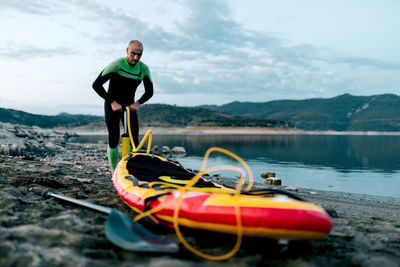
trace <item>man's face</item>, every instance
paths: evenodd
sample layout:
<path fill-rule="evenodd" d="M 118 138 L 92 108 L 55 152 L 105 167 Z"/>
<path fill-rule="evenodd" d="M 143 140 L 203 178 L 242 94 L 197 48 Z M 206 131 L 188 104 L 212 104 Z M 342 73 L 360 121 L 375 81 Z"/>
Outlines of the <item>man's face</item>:
<path fill-rule="evenodd" d="M 134 65 L 138 63 L 142 55 L 143 51 L 143 49 L 141 45 L 137 43 L 131 43 L 126 50 L 127 52 L 127 60 L 130 65 Z"/>

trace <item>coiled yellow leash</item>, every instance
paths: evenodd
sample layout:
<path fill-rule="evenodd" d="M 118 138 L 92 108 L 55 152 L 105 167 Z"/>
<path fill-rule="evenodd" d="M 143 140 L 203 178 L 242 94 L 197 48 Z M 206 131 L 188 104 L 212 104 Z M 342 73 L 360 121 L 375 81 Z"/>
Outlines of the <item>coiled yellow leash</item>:
<path fill-rule="evenodd" d="M 217 261 L 225 260 L 236 254 L 240 247 L 242 240 L 243 232 L 240 209 L 238 202 L 239 197 L 246 178 L 246 171 L 249 176 L 249 183 L 245 191 L 250 191 L 253 184 L 253 175 L 251 170 L 247 164 L 239 157 L 233 153 L 222 148 L 212 147 L 206 151 L 201 169 L 194 177 L 183 186 L 175 185 L 163 182 L 154 182 L 150 184 L 157 184 L 166 185 L 169 187 L 177 188 L 172 193 L 179 193 L 178 197 L 167 202 L 157 207 L 137 215 L 134 219 L 136 222 L 143 218 L 159 211 L 176 202 L 176 207 L 174 211 L 173 222 L 174 227 L 177 237 L 188 250 L 197 255 L 206 259 Z M 218 170 L 231 170 L 240 173 L 239 180 L 233 196 L 234 202 L 236 220 L 237 238 L 235 246 L 226 254 L 217 256 L 206 254 L 196 249 L 187 242 L 180 230 L 178 222 L 179 216 L 179 211 L 183 196 L 189 191 L 214 192 L 214 189 L 196 188 L 193 187 L 204 174 L 213 172 Z M 208 168 L 206 168 L 209 156 L 213 152 L 220 152 L 232 157 L 240 163 L 244 168 L 242 168 L 231 166 L 219 166 Z M 136 148 L 132 138 L 129 120 L 129 108 L 126 107 L 128 120 L 127 123 L 130 140 L 133 148 L 133 153 L 136 153 L 144 144 L 147 138 L 148 139 L 147 152 L 148 155 L 150 152 L 152 137 L 152 131 L 149 129 L 138 146 Z"/>
<path fill-rule="evenodd" d="M 130 118 L 130 111 L 128 105 L 125 112 L 124 113 L 124 133 L 122 137 L 122 152 L 121 154 L 123 159 L 129 152 L 129 140 L 132 147 L 132 152 L 135 153 L 139 151 L 140 149 L 144 144 L 147 138 L 148 138 L 148 144 L 146 152 L 148 154 L 150 153 L 152 138 L 152 133 L 151 129 L 148 130 L 139 145 L 136 147 L 132 137 L 131 131 Z"/>

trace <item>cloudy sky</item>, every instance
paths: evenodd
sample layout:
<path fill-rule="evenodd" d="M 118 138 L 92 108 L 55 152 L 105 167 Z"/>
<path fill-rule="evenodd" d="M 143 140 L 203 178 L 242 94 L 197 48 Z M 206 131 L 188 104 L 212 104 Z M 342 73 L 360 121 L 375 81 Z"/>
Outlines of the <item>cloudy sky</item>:
<path fill-rule="evenodd" d="M 91 84 L 105 66 L 116 58 L 124 57 L 127 44 L 131 39 L 141 39 L 145 48 L 142 59 L 150 68 L 155 88 L 155 95 L 148 103 L 162 103 L 189 106 L 204 104 L 221 104 L 237 101 L 261 102 L 284 99 L 326 98 L 348 93 L 355 95 L 370 95 L 388 93 L 400 94 L 400 0 L 247 0 L 154 0 L 150 1 L 118 0 L 109 1 L 79 0 L 1 0 L 0 5 L 0 84 L 0 107 L 11 108 L 42 114 L 56 114 L 62 111 L 73 113 L 103 114 L 103 101 L 91 88 Z M 139 95 L 144 90 L 140 86 Z"/>

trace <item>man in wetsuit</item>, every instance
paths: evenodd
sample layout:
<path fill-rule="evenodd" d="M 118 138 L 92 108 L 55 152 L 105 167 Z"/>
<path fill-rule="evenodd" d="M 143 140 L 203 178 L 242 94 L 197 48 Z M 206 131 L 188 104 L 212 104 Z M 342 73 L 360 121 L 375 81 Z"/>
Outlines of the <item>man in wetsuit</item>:
<path fill-rule="evenodd" d="M 104 105 L 105 115 L 105 121 L 107 126 L 109 141 L 107 152 L 109 163 L 113 173 L 118 162 L 119 155 L 118 148 L 120 133 L 120 121 L 123 121 L 123 113 L 127 105 L 131 111 L 130 122 L 132 131 L 132 135 L 135 146 L 138 146 L 138 141 L 139 129 L 137 113 L 139 106 L 151 98 L 153 94 L 153 84 L 151 78 L 149 69 L 147 65 L 140 61 L 143 51 L 143 46 L 141 42 L 136 40 L 131 40 L 126 50 L 127 54 L 126 58 L 120 58 L 115 60 L 102 71 L 93 84 L 93 88 L 105 101 Z M 143 81 L 145 90 L 144 94 L 135 102 L 135 92 L 141 81 Z M 102 85 L 109 81 L 108 91 L 106 91 Z"/>

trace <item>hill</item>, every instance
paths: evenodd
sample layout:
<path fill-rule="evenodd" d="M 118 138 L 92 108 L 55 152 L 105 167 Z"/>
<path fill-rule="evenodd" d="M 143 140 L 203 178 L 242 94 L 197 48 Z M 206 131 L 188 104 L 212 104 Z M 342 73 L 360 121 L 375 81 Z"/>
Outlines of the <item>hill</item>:
<path fill-rule="evenodd" d="M 57 115 L 43 115 L 33 114 L 17 110 L 0 108 L 0 122 L 6 122 L 16 124 L 26 125 L 31 126 L 37 126 L 43 128 L 52 128 L 62 126 L 75 127 L 88 124 L 89 123 L 97 121 L 104 120 L 102 116 L 84 115 L 74 115 L 63 112 Z"/>
<path fill-rule="evenodd" d="M 251 102 L 234 102 L 219 106 L 214 105 L 201 107 L 221 112 L 257 119 L 286 121 L 294 125 L 296 128 L 306 130 L 326 130 L 349 131 L 400 131 L 400 96 L 390 94 L 386 94 L 370 96 L 354 96 L 349 94 L 346 94 L 335 97 L 326 99 L 319 98 L 302 100 L 282 100 L 259 103 Z"/>
<path fill-rule="evenodd" d="M 273 127 L 282 128 L 291 127 L 282 121 L 255 119 L 251 119 L 202 108 L 194 107 L 180 107 L 162 104 L 148 104 L 142 106 L 139 111 L 140 126 L 161 127 L 177 127 L 200 126 L 208 127 L 212 126 L 217 127 Z M 43 128 L 66 127 L 80 127 L 88 125 L 89 128 L 105 128 L 104 116 L 82 115 L 73 115 L 66 113 L 62 113 L 53 116 L 33 114 L 17 110 L 0 108 L 0 122 L 6 122 L 32 126 L 35 125 Z"/>
<path fill-rule="evenodd" d="M 162 104 L 148 104 L 140 108 L 139 113 L 139 118 L 141 126 L 164 127 L 183 127 L 194 126 L 217 127 L 276 127 L 281 128 L 292 127 L 283 121 L 258 119 L 254 118 L 247 118 L 208 109 L 196 107 L 181 107 Z"/>

